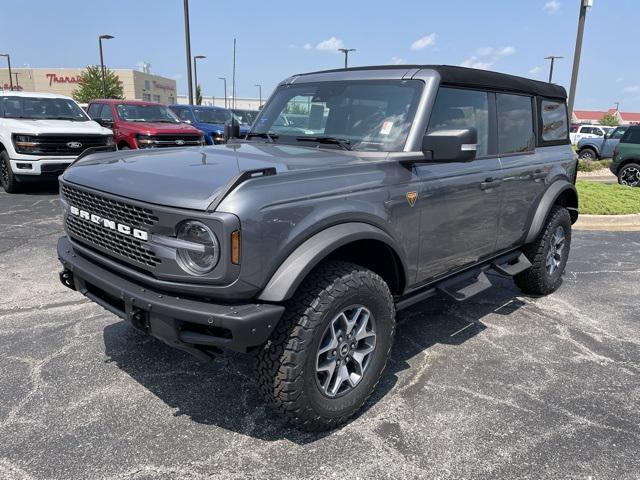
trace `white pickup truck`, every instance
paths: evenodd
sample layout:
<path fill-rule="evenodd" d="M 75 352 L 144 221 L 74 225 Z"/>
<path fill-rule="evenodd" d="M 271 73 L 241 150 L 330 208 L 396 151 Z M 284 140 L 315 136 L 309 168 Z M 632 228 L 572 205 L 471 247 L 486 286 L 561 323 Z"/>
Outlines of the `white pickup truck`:
<path fill-rule="evenodd" d="M 570 134 L 569 133 L 571 144 L 576 145 L 581 139 L 586 138 L 605 137 L 603 136 L 611 131 L 616 127 L 607 126 L 595 125 L 577 125 L 571 127 Z"/>
<path fill-rule="evenodd" d="M 0 90 L 0 183 L 7 193 L 15 193 L 27 182 L 50 178 L 55 178 L 87 148 L 102 147 L 112 147 L 114 143 L 112 131 L 91 120 L 85 112 L 69 97 L 47 93 L 34 93 Z"/>

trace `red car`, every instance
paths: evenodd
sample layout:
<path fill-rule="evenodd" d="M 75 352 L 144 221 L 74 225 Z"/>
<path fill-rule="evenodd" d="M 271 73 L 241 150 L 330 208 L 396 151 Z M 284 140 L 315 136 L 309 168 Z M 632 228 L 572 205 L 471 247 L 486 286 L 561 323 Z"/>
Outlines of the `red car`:
<path fill-rule="evenodd" d="M 204 136 L 202 132 L 189 124 L 183 123 L 177 117 L 167 106 L 157 103 L 129 100 L 98 99 L 90 102 L 87 109 L 88 115 L 98 123 L 113 130 L 115 142 L 119 149 L 155 148 L 164 147 L 199 146 L 205 144 Z"/>

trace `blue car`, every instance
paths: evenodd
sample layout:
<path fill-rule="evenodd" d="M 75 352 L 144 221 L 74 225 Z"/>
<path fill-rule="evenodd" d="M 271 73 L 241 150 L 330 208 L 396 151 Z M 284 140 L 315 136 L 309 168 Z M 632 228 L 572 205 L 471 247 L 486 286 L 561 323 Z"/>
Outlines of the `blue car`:
<path fill-rule="evenodd" d="M 230 122 L 232 118 L 232 114 L 230 110 L 221 107 L 194 105 L 170 105 L 169 107 L 182 121 L 190 124 L 202 131 L 205 135 L 205 140 L 207 145 L 220 144 L 225 143 L 224 132 L 225 123 Z M 240 133 L 242 137 L 249 132 L 249 126 L 240 125 Z M 236 117 L 236 121 L 240 122 Z"/>

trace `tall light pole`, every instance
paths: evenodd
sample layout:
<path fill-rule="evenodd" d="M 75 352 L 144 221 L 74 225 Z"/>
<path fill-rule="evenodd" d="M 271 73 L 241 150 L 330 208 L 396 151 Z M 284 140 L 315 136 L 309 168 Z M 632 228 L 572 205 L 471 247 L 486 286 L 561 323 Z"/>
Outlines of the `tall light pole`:
<path fill-rule="evenodd" d="M 185 34 L 186 57 L 187 63 L 187 74 L 188 92 L 188 96 L 189 104 L 193 106 L 193 91 L 191 63 L 191 53 L 190 38 L 189 15 L 189 5 L 188 0 L 184 0 L 183 6 L 184 12 Z"/>
<path fill-rule="evenodd" d="M 259 91 L 259 105 L 261 108 L 262 104 L 262 97 L 261 88 L 261 84 L 256 84 L 253 86 L 258 87 Z"/>
<path fill-rule="evenodd" d="M 224 84 L 224 103 L 226 109 L 227 107 L 227 86 L 226 77 L 218 77 L 218 79 L 223 80 Z"/>
<path fill-rule="evenodd" d="M 236 92 L 235 88 L 236 82 L 236 38 L 234 38 L 233 45 L 233 61 L 232 84 L 232 104 L 231 108 L 235 110 L 236 100 Z"/>
<path fill-rule="evenodd" d="M 345 69 L 348 68 L 348 58 L 349 52 L 357 51 L 355 50 L 357 49 L 347 48 L 340 48 L 337 50 L 343 53 L 344 53 L 344 67 Z"/>
<path fill-rule="evenodd" d="M 551 83 L 552 81 L 553 71 L 554 67 L 554 63 L 556 59 L 562 59 L 565 57 L 559 56 L 549 56 L 544 58 L 547 60 L 550 60 L 550 65 L 549 78 L 548 82 Z"/>
<path fill-rule="evenodd" d="M 99 36 L 99 46 L 100 60 L 101 70 L 102 90 L 103 98 L 107 98 L 106 90 L 105 67 L 104 65 L 103 54 L 102 39 L 106 40 L 115 38 L 111 35 L 105 34 Z"/>
<path fill-rule="evenodd" d="M 194 78 L 195 85 L 196 99 L 196 104 L 199 105 L 200 103 L 198 102 L 197 93 L 198 84 L 197 79 L 197 60 L 200 59 L 204 59 L 207 57 L 202 55 L 201 55 L 197 55 L 193 57 Z"/>
<path fill-rule="evenodd" d="M 9 73 L 10 86 L 10 90 L 13 90 L 13 83 L 11 67 L 10 59 L 10 55 L 7 53 L 3 54 L 0 54 L 0 56 L 3 56 L 7 58 L 8 69 Z"/>
<path fill-rule="evenodd" d="M 568 103 L 569 115 L 572 115 L 574 104 L 577 84 L 577 80 L 579 68 L 583 37 L 587 9 L 593 6 L 593 0 L 580 0 L 580 9 L 578 26 L 572 73 Z"/>
<path fill-rule="evenodd" d="M 616 107 L 616 111 L 619 111 L 619 108 L 620 102 L 613 102 Z"/>

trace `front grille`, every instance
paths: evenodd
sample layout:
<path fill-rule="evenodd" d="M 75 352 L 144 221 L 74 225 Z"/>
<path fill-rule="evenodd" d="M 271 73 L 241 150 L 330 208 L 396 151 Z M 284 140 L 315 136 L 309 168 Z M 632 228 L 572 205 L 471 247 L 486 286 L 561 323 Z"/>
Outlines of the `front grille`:
<path fill-rule="evenodd" d="M 141 148 L 155 148 L 189 146 L 198 146 L 202 145 L 202 138 L 197 135 L 182 135 L 169 134 L 165 135 L 142 135 L 138 136 L 139 146 Z"/>
<path fill-rule="evenodd" d="M 41 164 L 41 174 L 46 175 L 56 176 L 62 174 L 69 164 L 67 163 L 54 163 L 52 164 Z"/>
<path fill-rule="evenodd" d="M 155 267 L 162 261 L 146 245 L 144 241 L 101 226 L 87 220 L 71 215 L 67 215 L 66 226 L 69 233 L 73 236 L 91 245 L 102 249 L 147 267 Z M 61 192 L 66 202 L 70 205 L 107 219 L 135 228 L 147 230 L 158 222 L 158 218 L 151 209 L 145 208 L 114 200 L 66 185 L 62 185 Z"/>
<path fill-rule="evenodd" d="M 88 148 L 105 146 L 109 137 L 104 135 L 39 135 L 31 137 L 33 141 L 38 143 L 37 147 L 33 147 L 28 149 L 20 149 L 21 152 L 27 154 L 34 154 L 47 156 L 64 155 L 78 155 Z M 73 147 L 69 146 L 70 143 Z"/>

